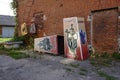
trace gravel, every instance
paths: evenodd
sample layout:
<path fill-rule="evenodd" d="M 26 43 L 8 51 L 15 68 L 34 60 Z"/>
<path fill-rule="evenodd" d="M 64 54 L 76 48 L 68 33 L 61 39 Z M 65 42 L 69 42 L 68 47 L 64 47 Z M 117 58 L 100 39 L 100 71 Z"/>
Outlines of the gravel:
<path fill-rule="evenodd" d="M 63 56 L 57 56 L 46 54 L 42 54 L 40 58 L 39 57 L 35 58 L 29 58 L 16 60 L 8 56 L 2 55 L 0 55 L 0 80 L 105 80 L 105 77 L 102 77 L 98 74 L 97 73 L 96 67 L 91 65 L 89 60 L 83 61 L 78 61 L 62 57 Z M 112 76 L 117 77 L 117 80 L 120 80 L 120 63 L 118 62 L 117 61 L 116 65 L 109 67 L 102 67 L 98 70 L 106 72 L 108 75 Z"/>

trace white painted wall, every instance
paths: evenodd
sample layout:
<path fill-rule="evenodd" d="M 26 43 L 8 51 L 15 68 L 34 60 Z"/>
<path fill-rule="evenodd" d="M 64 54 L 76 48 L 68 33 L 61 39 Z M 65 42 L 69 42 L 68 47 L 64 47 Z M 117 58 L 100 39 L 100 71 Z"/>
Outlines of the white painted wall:
<path fill-rule="evenodd" d="M 3 26 L 2 29 L 2 37 L 13 37 L 14 35 L 14 27 L 7 27 Z"/>

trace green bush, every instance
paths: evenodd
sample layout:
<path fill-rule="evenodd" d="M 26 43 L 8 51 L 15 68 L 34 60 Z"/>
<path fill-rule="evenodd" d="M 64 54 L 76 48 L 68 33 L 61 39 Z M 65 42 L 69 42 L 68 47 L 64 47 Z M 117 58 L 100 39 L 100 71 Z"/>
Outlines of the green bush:
<path fill-rule="evenodd" d="M 30 56 L 24 53 L 13 50 L 10 50 L 8 55 L 15 59 L 28 58 Z"/>
<path fill-rule="evenodd" d="M 30 46 L 32 48 L 34 48 L 34 38 L 32 37 L 29 38 Z"/>
<path fill-rule="evenodd" d="M 24 41 L 25 40 L 25 36 L 18 36 L 20 37 L 15 37 L 11 40 L 14 41 Z"/>
<path fill-rule="evenodd" d="M 0 44 L 0 49 L 3 50 L 4 48 L 3 44 Z"/>
<path fill-rule="evenodd" d="M 112 57 L 115 59 L 120 59 L 120 53 L 116 52 L 113 52 L 115 53 L 112 53 Z"/>
<path fill-rule="evenodd" d="M 91 55 L 91 58 L 96 58 L 100 57 L 99 53 L 91 53 L 90 57 Z"/>
<path fill-rule="evenodd" d="M 105 58 L 109 58 L 110 57 L 108 53 L 106 52 L 105 52 L 101 54 L 101 57 Z"/>

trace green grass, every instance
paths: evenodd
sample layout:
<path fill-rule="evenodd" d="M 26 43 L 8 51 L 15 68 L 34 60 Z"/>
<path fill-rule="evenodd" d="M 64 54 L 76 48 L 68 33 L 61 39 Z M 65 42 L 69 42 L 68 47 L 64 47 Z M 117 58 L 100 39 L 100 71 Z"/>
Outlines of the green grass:
<path fill-rule="evenodd" d="M 72 72 L 72 69 L 68 68 L 63 68 L 68 72 Z"/>
<path fill-rule="evenodd" d="M 0 55 L 6 55 L 11 57 L 15 59 L 27 58 L 30 57 L 30 56 L 22 52 L 20 52 L 19 48 L 18 50 L 16 49 L 5 49 L 4 47 L 0 46 Z"/>
<path fill-rule="evenodd" d="M 79 72 L 79 75 L 84 75 L 85 77 L 86 73 L 83 72 Z"/>
<path fill-rule="evenodd" d="M 115 51 L 112 55 L 113 58 L 119 60 L 120 60 L 120 53 L 116 52 Z"/>
<path fill-rule="evenodd" d="M 26 54 L 18 51 L 12 50 L 7 54 L 10 56 L 15 59 L 28 58 L 30 56 Z"/>
<path fill-rule="evenodd" d="M 112 59 L 110 58 L 104 58 L 100 57 L 98 58 L 92 58 L 90 59 L 90 63 L 94 66 L 103 66 L 110 67 L 112 64 Z"/>
<path fill-rule="evenodd" d="M 12 40 L 12 38 L 0 38 L 0 43 L 1 43 Z"/>
<path fill-rule="evenodd" d="M 79 76 L 80 75 L 87 75 L 88 71 L 84 68 L 80 68 Z"/>
<path fill-rule="evenodd" d="M 0 50 L 0 55 L 5 55 L 3 54 L 7 55 L 9 52 L 4 50 Z"/>
<path fill-rule="evenodd" d="M 97 71 L 97 74 L 102 77 L 105 77 L 105 80 L 117 80 L 117 78 L 113 76 L 111 76 L 107 74 L 106 73 L 101 71 Z"/>
<path fill-rule="evenodd" d="M 79 66 L 79 64 L 74 64 L 70 63 L 72 64 L 68 65 L 74 68 L 78 68 Z"/>
<path fill-rule="evenodd" d="M 89 72 L 84 68 L 80 68 L 80 71 L 85 72 Z"/>

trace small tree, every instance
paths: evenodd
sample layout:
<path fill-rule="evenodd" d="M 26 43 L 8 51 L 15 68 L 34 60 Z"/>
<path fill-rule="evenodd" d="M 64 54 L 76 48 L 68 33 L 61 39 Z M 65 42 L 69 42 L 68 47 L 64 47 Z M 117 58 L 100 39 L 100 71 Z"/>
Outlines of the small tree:
<path fill-rule="evenodd" d="M 12 2 L 10 4 L 12 9 L 14 13 L 14 15 L 18 16 L 17 15 L 17 9 L 18 5 L 17 0 L 12 0 Z"/>
<path fill-rule="evenodd" d="M 18 4 L 17 0 L 12 0 L 11 4 L 10 2 L 11 9 L 12 9 L 15 16 L 14 19 L 16 23 L 15 30 L 14 37 L 18 36 L 17 28 L 18 24 L 17 16 L 17 12 Z"/>

